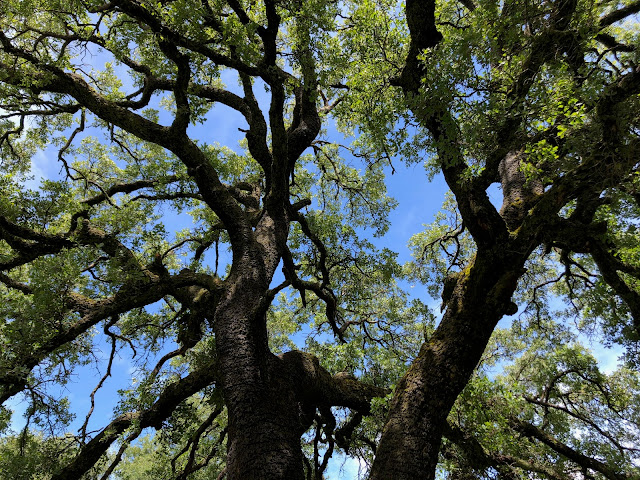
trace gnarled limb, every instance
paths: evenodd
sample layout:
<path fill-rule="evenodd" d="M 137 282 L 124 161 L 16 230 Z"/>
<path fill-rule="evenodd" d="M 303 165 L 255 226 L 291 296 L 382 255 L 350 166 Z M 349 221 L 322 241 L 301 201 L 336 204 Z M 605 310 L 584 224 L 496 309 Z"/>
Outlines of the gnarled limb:
<path fill-rule="evenodd" d="M 601 473 L 606 478 L 612 480 L 626 480 L 634 477 L 616 471 L 598 460 L 587 456 L 577 451 L 548 434 L 534 425 L 526 422 L 513 419 L 513 427 L 525 436 L 536 439 L 582 467 Z"/>
<path fill-rule="evenodd" d="M 52 480 L 73 480 L 78 479 L 89 470 L 116 440 L 135 423 L 139 429 L 150 427 L 159 428 L 164 420 L 169 417 L 178 404 L 205 387 L 214 383 L 216 379 L 215 359 L 213 363 L 206 364 L 177 381 L 168 385 L 159 395 L 157 399 L 148 409 L 121 414 L 111 422 L 86 444 L 82 447 L 74 460 L 52 476 Z"/>

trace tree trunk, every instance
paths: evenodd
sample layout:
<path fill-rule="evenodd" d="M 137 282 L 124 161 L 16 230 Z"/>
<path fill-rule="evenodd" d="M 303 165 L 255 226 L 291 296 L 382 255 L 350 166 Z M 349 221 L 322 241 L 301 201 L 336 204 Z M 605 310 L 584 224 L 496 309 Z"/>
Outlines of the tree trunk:
<path fill-rule="evenodd" d="M 240 479 L 303 479 L 303 462 L 300 441 L 301 427 L 295 395 L 287 378 L 280 373 L 279 359 L 266 351 L 266 335 L 256 335 L 264 323 L 264 314 L 259 317 L 247 315 L 233 317 L 226 313 L 215 318 L 217 322 L 227 324 L 216 328 L 216 339 L 219 358 L 220 376 L 228 412 L 227 478 L 231 480 Z M 250 289 L 246 289 L 242 296 L 250 296 Z"/>
<path fill-rule="evenodd" d="M 371 474 L 371 480 L 434 479 L 441 441 L 447 417 L 456 399 L 467 383 L 476 367 L 497 323 L 505 313 L 515 313 L 510 298 L 522 273 L 523 260 L 497 261 L 498 256 L 486 251 L 479 252 L 475 260 L 460 274 L 446 312 L 434 335 L 424 344 L 408 371 L 398 384 L 376 455 Z"/>
<path fill-rule="evenodd" d="M 226 389 L 228 396 L 233 394 L 233 399 L 227 402 L 229 415 L 228 434 L 227 479 L 232 480 L 243 479 L 285 479 L 304 480 L 303 457 L 300 442 L 301 431 L 297 408 L 290 389 L 285 386 L 280 393 L 275 387 L 279 382 L 274 377 L 271 386 L 259 380 L 252 385 L 237 386 Z"/>
<path fill-rule="evenodd" d="M 217 306 L 213 321 L 218 359 L 219 378 L 228 411 L 227 480 L 276 479 L 303 479 L 304 473 L 300 437 L 300 422 L 296 411 L 295 396 L 288 384 L 288 379 L 281 376 L 278 358 L 269 352 L 266 322 L 266 310 L 269 304 L 267 296 L 268 288 L 279 258 L 274 248 L 265 248 L 273 238 L 267 238 L 269 232 L 258 239 L 259 243 L 253 242 L 240 254 L 235 252 L 232 269 L 225 283 L 226 288 Z"/>

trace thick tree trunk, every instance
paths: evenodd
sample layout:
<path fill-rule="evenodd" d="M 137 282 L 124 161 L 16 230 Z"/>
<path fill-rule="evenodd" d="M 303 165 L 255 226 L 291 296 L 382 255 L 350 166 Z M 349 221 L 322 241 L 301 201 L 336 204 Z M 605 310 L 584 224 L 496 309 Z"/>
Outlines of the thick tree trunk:
<path fill-rule="evenodd" d="M 216 352 L 218 356 L 219 378 L 228 411 L 227 480 L 275 479 L 303 479 L 303 462 L 300 442 L 301 428 L 296 410 L 294 394 L 288 386 L 288 379 L 281 376 L 278 371 L 280 360 L 269 352 L 266 324 L 267 293 L 270 281 L 277 264 L 278 258 L 275 252 L 255 244 L 243 254 L 236 256 L 229 277 L 225 282 L 227 287 L 216 309 L 213 325 L 216 341 Z M 267 243 L 267 239 L 262 237 L 262 243 Z"/>
<path fill-rule="evenodd" d="M 233 325 L 226 334 L 217 335 L 219 362 L 223 390 L 228 410 L 228 435 L 227 476 L 228 480 L 273 479 L 303 479 L 303 462 L 300 441 L 302 430 L 295 396 L 287 377 L 278 372 L 280 360 L 255 346 L 263 340 L 253 341 L 255 332 L 251 332 L 249 317 L 245 316 L 229 320 Z"/>
<path fill-rule="evenodd" d="M 333 406 L 343 406 L 366 414 L 372 398 L 387 395 L 387 390 L 360 382 L 354 378 L 330 374 L 313 355 L 295 351 L 276 356 L 268 350 L 265 314 L 264 286 L 250 274 L 259 270 L 251 269 L 229 288 L 227 296 L 219 304 L 215 318 L 218 374 L 228 409 L 228 439 L 227 476 L 229 480 L 273 479 L 304 480 L 304 468 L 300 437 L 313 423 L 317 408 L 328 409 Z"/>
<path fill-rule="evenodd" d="M 496 262 L 496 256 L 486 252 L 479 254 L 471 265 L 461 273 L 445 314 L 440 325 L 428 342 L 424 343 L 417 357 L 397 387 L 371 472 L 371 480 L 434 479 L 441 440 L 447 417 L 456 399 L 469 380 L 482 355 L 496 324 L 505 313 L 514 313 L 510 298 L 521 275 L 524 261 Z"/>
<path fill-rule="evenodd" d="M 227 476 L 229 480 L 244 479 L 303 479 L 303 461 L 300 443 L 301 427 L 294 395 L 287 381 L 276 372 L 278 359 L 262 352 L 255 352 L 246 340 L 250 335 L 236 327 L 231 342 L 229 337 L 221 335 L 219 341 L 226 342 L 227 346 L 219 348 L 221 375 L 223 379 L 223 389 L 228 410 L 228 439 Z M 246 323 L 239 319 L 236 324 Z"/>
<path fill-rule="evenodd" d="M 264 384 L 252 390 L 246 385 L 242 388 L 232 388 L 235 397 L 228 402 L 229 421 L 228 426 L 228 437 L 227 476 L 228 480 L 247 479 L 285 479 L 304 480 L 303 457 L 300 442 L 300 425 L 295 404 L 288 388 L 281 392 Z"/>

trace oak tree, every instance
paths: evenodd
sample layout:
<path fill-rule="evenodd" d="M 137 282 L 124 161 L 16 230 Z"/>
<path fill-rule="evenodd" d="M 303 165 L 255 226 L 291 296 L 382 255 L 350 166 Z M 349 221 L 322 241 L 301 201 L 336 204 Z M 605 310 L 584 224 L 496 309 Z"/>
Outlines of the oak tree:
<path fill-rule="evenodd" d="M 537 1 L 377 1 L 111 0 L 8 0 L 0 5 L 0 151 L 3 173 L 0 179 L 0 400 L 8 406 L 18 398 L 27 405 L 27 424 L 18 437 L 5 437 L 6 471 L 17 470 L 27 446 L 44 460 L 58 448 L 57 462 L 48 461 L 50 478 L 137 478 L 146 473 L 162 478 L 321 479 L 335 450 L 363 459 L 370 479 L 457 478 L 633 478 L 638 475 L 640 294 L 638 251 L 640 87 L 637 15 L 640 2 Z M 387 230 L 394 201 L 386 194 L 385 178 L 400 162 L 426 164 L 427 175 L 418 186 L 439 175 L 452 191 L 435 223 L 412 238 L 414 261 L 400 267 L 393 252 L 375 244 Z M 100 371 L 76 432 L 65 432 L 75 409 L 55 391 L 92 367 Z M 122 355 L 136 363 L 135 379 L 120 391 L 110 419 L 95 419 L 96 405 Z M 613 373 L 604 373 L 579 340 L 586 332 L 625 349 L 625 363 Z M 402 278 L 424 286 L 441 302 L 442 318 L 403 288 Z M 34 157 L 54 157 L 60 171 L 36 185 L 29 178 Z M 216 143 L 229 138 L 229 123 L 241 133 L 240 145 Z M 3 407 L 0 427 L 7 428 L 9 410 Z M 501 318 L 517 314 L 510 323 L 497 330 Z M 501 190 L 501 205 L 490 199 Z"/>

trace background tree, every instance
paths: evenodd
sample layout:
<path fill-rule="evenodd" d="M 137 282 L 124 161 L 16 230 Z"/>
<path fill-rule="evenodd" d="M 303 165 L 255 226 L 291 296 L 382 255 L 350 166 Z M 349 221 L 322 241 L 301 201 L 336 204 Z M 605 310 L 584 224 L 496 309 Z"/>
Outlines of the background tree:
<path fill-rule="evenodd" d="M 7 111 L 2 139 L 5 169 L 2 219 L 3 269 L 3 401 L 26 389 L 33 394 L 36 409 L 47 410 L 52 402 L 41 393 L 43 381 L 66 381 L 71 363 L 84 362 L 94 349 L 92 332 L 99 325 L 112 348 L 103 379 L 107 379 L 117 350 L 127 343 L 133 349 L 157 350 L 167 338 L 177 344 L 145 372 L 134 392 L 125 395 L 113 420 L 91 436 L 85 422 L 79 434 L 81 447 L 76 458 L 54 474 L 54 478 L 77 478 L 85 472 L 122 436 L 129 443 L 146 427 L 159 428 L 188 397 L 213 387 L 221 391 L 226 404 L 227 474 L 228 478 L 303 478 L 301 435 L 313 423 L 316 407 L 342 406 L 365 412 L 372 397 L 385 394 L 381 388 L 362 385 L 352 377 L 332 377 L 313 357 L 295 351 L 276 357 L 268 348 L 267 311 L 275 295 L 288 285 L 325 301 L 327 320 L 338 337 L 344 336 L 347 320 L 337 313 L 337 298 L 330 288 L 332 261 L 345 268 L 357 261 L 329 256 L 320 236 L 329 235 L 347 246 L 354 229 L 337 235 L 333 228 L 341 219 L 319 227 L 300 211 L 311 204 L 311 173 L 306 180 L 301 155 L 317 138 L 323 116 L 332 106 L 317 107 L 318 85 L 313 43 L 323 40 L 323 22 L 335 17 L 334 6 L 185 2 L 152 3 L 131 1 L 111 3 L 55 2 L 10 2 L 2 5 L 1 55 L 3 108 Z M 325 181 L 352 186 L 353 226 L 376 222 L 389 207 L 375 167 L 366 179 L 356 176 L 326 153 L 333 169 Z M 197 141 L 189 131 L 217 103 L 243 115 L 247 153 L 241 155 L 212 144 L 216 135 Z M 21 188 L 20 174 L 29 170 L 29 153 L 48 144 L 57 145 L 64 179 L 45 182 L 37 193 Z M 190 211 L 197 225 L 170 238 L 158 216 L 163 203 L 170 209 Z M 298 225 L 297 243 L 307 242 L 319 253 L 301 266 L 288 241 L 292 222 Z M 219 78 L 227 70 L 239 84 L 239 94 L 224 88 Z M 263 112 L 254 93 L 255 87 L 268 89 L 268 105 Z M 110 63 L 92 68 L 86 56 L 103 55 Z M 231 248 L 227 268 L 219 264 L 219 249 Z M 280 262 L 284 275 L 279 286 L 272 281 Z"/>
<path fill-rule="evenodd" d="M 606 376 L 579 343 L 567 320 L 580 318 L 578 328 L 626 346 L 628 367 L 637 366 L 638 314 L 638 105 L 637 28 L 629 19 L 640 10 L 640 3 L 538 2 L 407 2 L 405 9 L 394 2 L 251 2 L 115 0 L 111 2 L 7 1 L 0 8 L 0 80 L 3 115 L 0 226 L 1 335 L 0 396 L 3 402 L 18 394 L 28 405 L 28 421 L 53 432 L 69 424 L 69 411 L 53 392 L 79 368 L 96 364 L 101 372 L 70 458 L 52 467 L 52 478 L 80 478 L 102 461 L 101 476 L 134 477 L 143 471 L 174 478 L 322 478 L 336 448 L 371 462 L 371 479 L 434 478 L 437 466 L 453 479 L 467 476 L 625 478 L 637 475 L 638 375 L 633 369 Z M 377 250 L 367 237 L 384 235 L 393 201 L 386 196 L 383 169 L 394 156 L 425 162 L 431 177 L 440 171 L 453 195 L 433 227 L 413 238 L 416 259 L 402 270 L 389 250 Z M 112 419 L 93 432 L 92 411 L 119 355 L 138 357 L 136 381 L 122 391 Z M 32 190 L 26 182 L 32 156 L 38 151 L 56 152 L 62 175 Z M 442 295 L 443 316 L 435 329 L 433 313 L 395 284 L 401 275 L 428 284 L 433 296 Z M 243 150 L 216 144 L 219 108 L 239 119 Z M 344 132 L 358 133 L 352 146 L 338 146 L 320 129 L 330 116 Z M 498 320 L 521 310 L 519 320 L 493 336 Z M 502 187 L 503 206 L 493 205 L 487 192 Z M 339 154 L 364 162 L 362 172 Z M 498 376 L 486 369 L 513 363 Z M 147 427 L 159 433 L 135 442 Z M 306 333 L 305 352 L 294 335 Z M 559 313 L 558 296 L 571 308 Z"/>
<path fill-rule="evenodd" d="M 637 3 L 595 5 L 563 0 L 557 2 L 517 3 L 438 2 L 436 10 L 431 2 L 407 1 L 405 12 L 410 39 L 404 62 L 391 58 L 385 48 L 356 57 L 355 77 L 372 58 L 390 69 L 386 82 L 399 87 L 412 116 L 434 154 L 429 167 L 440 169 L 455 198 L 460 220 L 455 228 L 425 246 L 425 251 L 435 243 L 458 242 L 443 264 L 448 275 L 443 300 L 446 311 L 437 329 L 422 346 L 412 365 L 397 385 L 373 465 L 371 478 L 415 478 L 417 472 L 434 472 L 448 414 L 475 369 L 499 319 L 519 310 L 512 298 L 534 264 L 553 253 L 562 267 L 569 300 L 580 310 L 589 310 L 585 291 L 596 305 L 619 298 L 606 323 L 613 320 L 616 341 L 634 343 L 640 334 L 638 303 L 637 236 L 632 248 L 623 224 L 637 218 L 638 98 L 640 75 L 636 65 L 637 24 L 617 27 L 640 8 Z M 394 17 L 377 20 L 378 13 L 368 16 L 368 36 L 385 38 Z M 500 208 L 491 203 L 487 191 L 495 183 L 502 185 L 503 202 Z M 520 431 L 550 445 L 535 427 L 514 421 Z M 612 479 L 625 474 L 603 470 L 593 463 L 584 465 L 585 471 L 595 470 Z M 364 120 L 375 140 L 385 133 Z M 462 250 L 460 236 L 467 234 L 472 247 Z M 377 109 L 391 111 L 383 102 L 387 97 L 379 97 Z M 370 76 L 361 78 L 359 86 L 376 81 Z M 363 42 L 367 35 L 350 37 L 351 42 Z"/>

